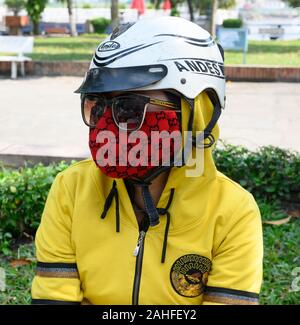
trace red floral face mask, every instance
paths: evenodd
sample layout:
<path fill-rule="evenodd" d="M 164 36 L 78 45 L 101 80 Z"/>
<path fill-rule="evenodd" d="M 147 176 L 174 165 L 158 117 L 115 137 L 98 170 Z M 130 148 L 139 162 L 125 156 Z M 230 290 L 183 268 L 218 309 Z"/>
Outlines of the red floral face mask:
<path fill-rule="evenodd" d="M 114 122 L 111 109 L 107 108 L 99 120 L 95 128 L 90 128 L 89 139 L 89 145 L 93 159 L 102 172 L 108 176 L 114 178 L 142 178 L 151 170 L 162 163 L 172 159 L 175 153 L 181 145 L 180 121 L 175 111 L 170 110 L 158 111 L 146 113 L 144 122 L 139 130 L 130 132 L 120 130 Z M 165 142 L 156 136 L 163 131 L 164 134 L 171 134 L 170 140 Z M 154 136 L 152 131 L 157 131 Z M 144 134 L 140 138 L 140 132 Z M 153 156 L 155 163 L 153 165 Z"/>

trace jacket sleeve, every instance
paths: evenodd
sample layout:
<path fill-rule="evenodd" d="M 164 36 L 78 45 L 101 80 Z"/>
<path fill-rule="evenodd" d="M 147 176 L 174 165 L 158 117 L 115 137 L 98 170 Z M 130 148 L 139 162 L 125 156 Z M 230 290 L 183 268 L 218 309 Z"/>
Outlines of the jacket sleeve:
<path fill-rule="evenodd" d="M 37 262 L 36 274 L 33 280 L 31 292 L 32 296 L 32 304 L 79 304 L 82 300 L 82 292 L 76 262 L 75 250 L 71 239 L 73 201 L 64 182 L 62 174 L 58 174 L 50 190 L 39 227 L 35 239 Z"/>
<path fill-rule="evenodd" d="M 247 193 L 243 200 L 239 203 L 235 211 L 229 221 L 225 223 L 224 228 L 218 237 L 217 244 L 214 248 L 212 263 L 212 267 L 208 277 L 208 280 L 203 299 L 203 304 L 258 304 L 259 293 L 262 281 L 263 247 L 261 218 L 259 210 L 253 196 Z"/>

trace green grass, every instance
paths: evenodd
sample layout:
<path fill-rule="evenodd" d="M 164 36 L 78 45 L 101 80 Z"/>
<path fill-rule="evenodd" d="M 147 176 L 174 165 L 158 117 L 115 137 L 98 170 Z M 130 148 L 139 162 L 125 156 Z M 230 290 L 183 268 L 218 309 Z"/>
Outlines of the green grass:
<path fill-rule="evenodd" d="M 300 221 L 296 220 L 284 225 L 278 226 L 264 226 L 264 245 L 265 249 L 264 268 L 264 282 L 260 298 L 260 304 L 272 304 L 276 305 L 279 304 L 283 305 L 288 304 L 300 304 L 300 290 L 297 292 L 290 291 L 292 282 L 296 278 L 291 274 L 295 268 L 300 266 L 299 238 L 300 228 Z"/>
<path fill-rule="evenodd" d="M 291 292 L 291 285 L 295 278 L 292 274 L 293 269 L 300 266 L 300 247 L 299 243 L 300 223 L 299 219 L 294 218 L 288 223 L 280 226 L 268 225 L 264 225 L 263 231 L 264 235 L 264 280 L 260 297 L 260 303 L 266 305 L 300 304 L 300 290 L 297 292 Z M 36 263 L 33 261 L 31 264 L 15 268 L 10 265 L 11 260 L 19 258 L 32 258 L 35 256 L 33 243 L 20 246 L 18 252 L 14 251 L 10 259 L 0 255 L 0 267 L 4 268 L 6 272 L 6 283 L 7 281 L 6 291 L 0 293 L 0 304 L 30 304 L 30 289 Z M 266 204 L 260 204 L 261 211 L 264 220 L 272 220 L 284 218 L 285 214 L 272 205 Z"/>
<path fill-rule="evenodd" d="M 106 37 L 106 35 L 96 34 L 91 34 L 78 37 L 39 37 L 35 38 L 34 47 L 34 52 L 29 55 L 33 60 L 40 61 L 64 61 L 75 60 L 90 61 L 98 44 Z"/>
<path fill-rule="evenodd" d="M 246 58 L 246 64 L 265 65 L 290 66 L 300 66 L 300 40 L 286 41 L 279 41 L 249 41 L 249 45 L 248 52 Z M 225 54 L 225 64 L 241 64 L 243 61 L 243 54 L 240 52 L 227 51 Z"/>
<path fill-rule="evenodd" d="M 30 243 L 25 245 L 20 245 L 18 249 L 13 251 L 10 258 L 5 257 L 0 255 L 0 267 L 4 269 L 6 274 L 6 291 L 0 291 L 0 305 L 10 305 L 31 304 L 31 297 L 30 293 L 31 287 L 31 283 L 33 278 L 36 265 L 35 259 L 34 244 Z M 29 264 L 17 267 L 13 267 L 10 263 L 18 259 L 28 259 L 33 261 Z"/>
<path fill-rule="evenodd" d="M 90 61 L 96 47 L 107 35 L 87 34 L 79 37 L 35 37 L 34 52 L 29 55 L 33 60 L 42 61 L 65 60 L 79 60 Z M 300 66 L 300 40 L 296 40 L 294 41 L 249 41 L 249 49 L 247 55 L 247 64 L 262 65 L 293 66 Z M 225 64 L 241 64 L 243 55 L 241 52 L 226 51 L 225 54 Z"/>
<path fill-rule="evenodd" d="M 291 274 L 296 267 L 300 267 L 300 247 L 299 243 L 300 225 L 300 219 L 292 218 L 288 223 L 281 225 L 268 225 L 266 223 L 263 227 L 264 243 L 264 277 L 262 289 L 260 296 L 260 303 L 269 305 L 300 304 L 300 290 L 296 292 L 291 291 L 291 285 L 295 277 Z M 285 218 L 286 216 L 275 204 L 260 203 L 260 209 L 264 220 L 276 220 Z M 298 282 L 300 284 L 300 278 Z"/>

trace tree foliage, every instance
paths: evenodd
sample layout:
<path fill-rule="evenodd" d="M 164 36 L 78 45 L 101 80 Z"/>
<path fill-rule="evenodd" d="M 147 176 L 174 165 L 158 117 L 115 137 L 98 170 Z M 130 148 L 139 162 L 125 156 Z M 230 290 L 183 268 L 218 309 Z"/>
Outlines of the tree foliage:
<path fill-rule="evenodd" d="M 25 0 L 5 0 L 4 3 L 8 8 L 8 9 L 12 10 L 15 16 L 17 16 L 20 11 L 25 8 Z"/>
<path fill-rule="evenodd" d="M 34 34 L 39 34 L 39 23 L 41 16 L 41 15 L 45 8 L 47 3 L 47 0 L 27 0 L 26 3 L 26 9 L 28 14 L 30 18 L 33 23 L 34 27 Z"/>
<path fill-rule="evenodd" d="M 236 0 L 218 0 L 218 7 L 221 9 L 229 9 L 235 6 L 236 4 Z"/>
<path fill-rule="evenodd" d="M 286 1 L 290 6 L 295 8 L 296 7 L 300 7 L 300 0 L 286 0 Z"/>
<path fill-rule="evenodd" d="M 26 9 L 28 13 L 28 14 L 33 22 L 39 22 L 40 20 L 41 15 L 45 8 L 47 3 L 47 0 L 27 0 L 26 3 Z"/>
<path fill-rule="evenodd" d="M 199 13 L 203 13 L 203 14 L 208 11 L 211 10 L 212 2 L 211 0 L 194 0 L 195 9 L 196 8 L 201 12 Z M 227 9 L 231 8 L 236 5 L 236 0 L 218 0 L 218 8 L 223 9 Z"/>

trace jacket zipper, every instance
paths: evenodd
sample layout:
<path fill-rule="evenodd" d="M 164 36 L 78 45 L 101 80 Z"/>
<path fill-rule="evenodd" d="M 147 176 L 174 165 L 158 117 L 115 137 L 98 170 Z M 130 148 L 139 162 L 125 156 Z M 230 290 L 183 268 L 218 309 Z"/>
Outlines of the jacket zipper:
<path fill-rule="evenodd" d="M 132 302 L 133 305 L 138 305 L 139 295 L 140 284 L 142 268 L 143 255 L 144 251 L 144 243 L 146 232 L 142 230 L 141 230 L 139 234 L 137 245 L 134 250 L 133 254 L 136 258 L 136 262 L 135 273 L 133 289 Z"/>

